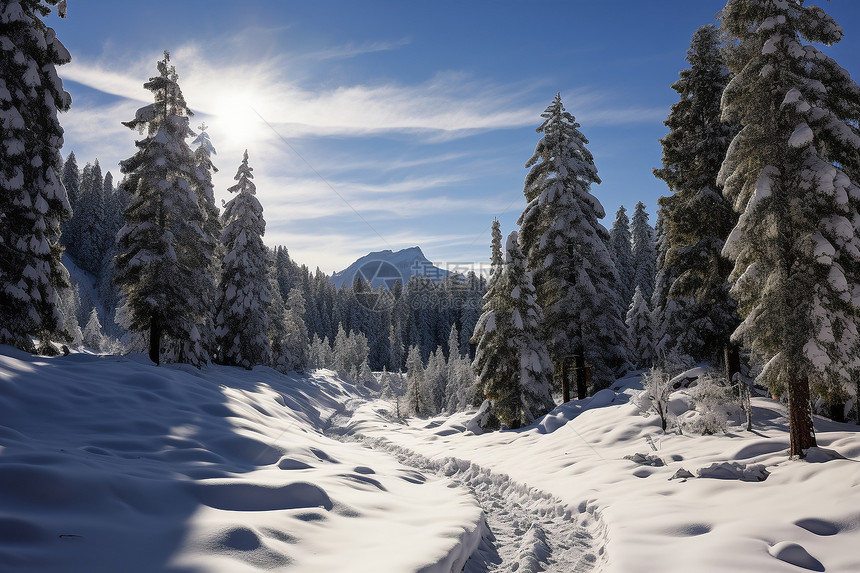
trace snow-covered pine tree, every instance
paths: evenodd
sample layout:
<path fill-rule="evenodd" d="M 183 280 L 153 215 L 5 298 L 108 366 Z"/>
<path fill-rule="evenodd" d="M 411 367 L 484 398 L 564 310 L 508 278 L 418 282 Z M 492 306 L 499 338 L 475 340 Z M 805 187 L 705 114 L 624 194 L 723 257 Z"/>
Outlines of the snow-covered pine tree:
<path fill-rule="evenodd" d="M 72 284 L 70 287 L 59 290 L 60 302 L 60 308 L 64 318 L 64 327 L 71 337 L 70 343 L 74 345 L 80 345 L 83 340 L 83 333 L 77 315 L 80 309 L 81 304 L 79 288 L 77 284 Z"/>
<path fill-rule="evenodd" d="M 356 382 L 359 387 L 369 388 L 371 385 L 375 385 L 376 381 L 369 364 L 368 361 L 364 361 L 358 370 L 358 373 L 356 378 Z"/>
<path fill-rule="evenodd" d="M 446 388 L 446 410 L 451 413 L 459 411 L 468 407 L 474 397 L 476 378 L 470 362 L 468 358 L 460 357 L 448 362 L 448 382 Z"/>
<path fill-rule="evenodd" d="M 403 366 L 404 358 L 402 323 L 398 320 L 390 325 L 389 334 L 389 348 L 390 356 L 389 363 L 393 372 L 401 372 Z"/>
<path fill-rule="evenodd" d="M 527 270 L 527 262 L 518 242 L 518 233 L 514 231 L 507 237 L 506 248 L 505 271 L 506 287 L 504 292 L 509 298 L 511 326 L 511 349 L 519 360 L 519 425 L 527 425 L 556 407 L 551 396 L 551 386 L 553 375 L 553 366 L 546 346 L 542 338 L 542 312 L 532 280 L 531 272 Z M 497 413 L 501 416 L 502 410 L 497 403 Z"/>
<path fill-rule="evenodd" d="M 406 410 L 416 415 L 421 415 L 425 414 L 422 407 L 422 394 L 421 389 L 423 385 L 424 365 L 419 348 L 414 345 L 409 348 L 406 363 Z"/>
<path fill-rule="evenodd" d="M 857 325 L 860 300 L 860 190 L 851 177 L 860 161 L 860 89 L 844 69 L 808 41 L 828 45 L 839 41 L 844 33 L 834 20 L 817 6 L 804 6 L 803 0 L 730 0 L 721 15 L 723 29 L 732 37 L 725 58 L 734 76 L 725 89 L 722 102 L 724 121 L 741 126 L 730 145 L 717 180 L 740 216 L 722 251 L 735 263 L 729 280 L 743 319 L 732 338 L 743 342 L 767 362 L 759 378 L 777 392 L 787 390 L 789 399 L 790 455 L 803 457 L 807 448 L 817 445 L 810 409 L 810 389 L 829 400 L 843 399 L 845 385 L 860 376 L 860 338 Z"/>
<path fill-rule="evenodd" d="M 443 350 L 442 347 L 438 347 L 429 356 L 422 378 L 421 395 L 422 405 L 421 410 L 424 415 L 435 415 L 441 412 L 444 405 L 445 388 L 447 383 L 447 374 Z"/>
<path fill-rule="evenodd" d="M 121 300 L 121 292 L 115 283 L 115 270 L 113 264 L 117 252 L 116 247 L 117 234 L 124 224 L 123 213 L 128 203 L 126 194 L 122 184 L 114 186 L 112 172 L 107 172 L 104 179 L 105 211 L 106 215 L 105 236 L 104 242 L 106 250 L 103 257 L 98 284 L 98 290 L 103 307 L 106 311 L 104 328 L 106 334 L 122 334 L 115 329 L 114 313 Z"/>
<path fill-rule="evenodd" d="M 485 300 L 484 312 L 479 319 L 476 332 L 480 333 L 474 365 L 483 392 L 495 405 L 495 413 L 503 423 L 512 428 L 529 423 L 553 407 L 550 391 L 552 367 L 546 348 L 541 339 L 541 312 L 530 273 L 526 270 L 526 261 L 517 241 L 517 232 L 511 232 L 506 243 L 506 256 L 504 264 L 495 269 Z"/>
<path fill-rule="evenodd" d="M 194 152 L 195 167 L 194 172 L 195 178 L 193 187 L 197 197 L 198 207 L 203 214 L 202 235 L 196 246 L 198 258 L 204 263 L 196 277 L 194 292 L 196 298 L 195 307 L 210 310 L 197 314 L 195 325 L 199 333 L 199 350 L 187 345 L 182 351 L 187 355 L 198 355 L 201 362 L 215 354 L 216 347 L 214 319 L 214 313 L 217 282 L 217 270 L 220 266 L 217 253 L 221 239 L 222 225 L 219 211 L 215 202 L 212 175 L 219 171 L 212 161 L 212 157 L 216 152 L 207 132 L 207 125 L 203 123 L 198 127 L 199 131 L 191 145 L 196 145 Z"/>
<path fill-rule="evenodd" d="M 654 363 L 654 348 L 651 315 L 646 299 L 643 295 L 641 287 L 637 286 L 626 316 L 626 321 L 630 343 L 633 363 L 636 369 L 650 368 Z"/>
<path fill-rule="evenodd" d="M 545 121 L 536 130 L 544 134 L 526 165 L 530 170 L 525 181 L 524 193 L 528 204 L 518 220 L 521 229 L 519 240 L 534 276 L 534 282 L 544 316 L 544 337 L 555 365 L 560 365 L 570 353 L 582 353 L 592 366 L 592 382 L 597 389 L 608 386 L 627 363 L 626 330 L 623 320 L 625 303 L 617 294 L 618 275 L 608 249 L 608 233 L 598 220 L 606 216 L 601 203 L 591 192 L 591 184 L 600 182 L 591 152 L 586 147 L 587 141 L 574 118 L 565 108 L 558 94 L 542 115 Z"/>
<path fill-rule="evenodd" d="M 70 251 L 79 267 L 98 278 L 101 271 L 105 251 L 106 219 L 105 212 L 104 181 L 98 159 L 91 165 L 87 164 L 84 169 L 80 191 L 73 217 L 73 231 L 76 235 L 74 243 L 76 247 Z"/>
<path fill-rule="evenodd" d="M 447 348 L 447 359 L 449 362 L 460 357 L 459 333 L 457 329 L 456 324 L 452 324 L 449 333 Z"/>
<path fill-rule="evenodd" d="M 77 161 L 75 153 L 72 151 L 67 158 L 63 166 L 61 180 L 66 190 L 72 213 L 72 216 L 66 220 L 61 224 L 61 229 L 62 233 L 61 240 L 67 251 L 73 249 L 74 238 L 71 232 L 73 218 L 74 213 L 77 207 L 77 200 L 80 194 L 81 173 Z"/>
<path fill-rule="evenodd" d="M 348 372 L 351 366 L 351 357 L 352 352 L 349 346 L 350 339 L 342 324 L 339 324 L 336 336 L 335 336 L 332 348 L 333 350 L 333 369 L 338 372 Z"/>
<path fill-rule="evenodd" d="M 237 195 L 224 206 L 222 241 L 225 253 L 217 292 L 216 313 L 216 336 L 219 361 L 226 364 L 239 365 L 249 369 L 258 364 L 268 364 L 270 360 L 270 342 L 268 336 L 268 306 L 271 302 L 267 274 L 267 250 L 262 240 L 265 230 L 262 206 L 256 196 L 256 187 L 252 181 L 253 177 L 246 150 L 234 179 L 238 182 L 227 190 Z"/>
<path fill-rule="evenodd" d="M 333 368 L 334 362 L 334 354 L 327 337 L 322 339 L 317 335 L 313 335 L 309 350 L 309 359 L 310 365 L 314 368 Z"/>
<path fill-rule="evenodd" d="M 309 363 L 309 345 L 308 330 L 304 318 L 306 311 L 305 300 L 301 288 L 295 287 L 290 290 L 286 304 L 287 308 L 285 318 L 287 348 L 290 358 L 290 370 L 302 371 Z"/>
<path fill-rule="evenodd" d="M 483 297 L 482 313 L 476 322 L 471 340 L 471 344 L 477 345 L 473 365 L 478 379 L 475 389 L 475 400 L 479 405 L 487 394 L 484 388 L 484 381 L 492 379 L 496 384 L 496 378 L 493 372 L 496 360 L 495 355 L 500 350 L 495 347 L 500 341 L 494 331 L 495 323 L 495 313 L 503 302 L 500 283 L 504 270 L 504 261 L 501 242 L 502 237 L 499 219 L 494 219 L 491 228 L 491 249 L 489 279 L 487 285 L 487 290 Z M 483 354 L 487 355 L 479 362 L 478 357 Z"/>
<path fill-rule="evenodd" d="M 463 298 L 463 305 L 460 317 L 460 347 L 459 351 L 462 356 L 470 357 L 470 341 L 474 332 L 475 326 L 480 315 L 485 284 L 485 280 L 481 279 L 471 270 L 466 277 L 466 291 Z"/>
<path fill-rule="evenodd" d="M 654 345 L 654 364 L 666 370 L 673 370 L 679 367 L 692 366 L 694 360 L 680 349 L 691 344 L 686 339 L 697 335 L 694 331 L 685 330 L 685 307 L 689 302 L 686 298 L 677 296 L 670 297 L 669 290 L 677 277 L 673 274 L 676 268 L 665 263 L 669 245 L 669 241 L 664 227 L 665 214 L 669 207 L 663 203 L 665 198 L 661 198 L 655 228 L 657 251 L 657 258 L 655 288 L 651 298 L 651 320 Z"/>
<path fill-rule="evenodd" d="M 291 357 L 287 342 L 286 313 L 286 306 L 277 283 L 275 270 L 273 265 L 269 273 L 270 304 L 268 305 L 269 319 L 269 336 L 271 352 L 271 359 L 270 366 L 274 369 L 287 374 L 291 369 Z"/>
<path fill-rule="evenodd" d="M 0 343 L 10 344 L 28 351 L 34 351 L 33 337 L 40 340 L 38 351 L 48 354 L 56 353 L 50 342 L 52 338 L 69 339 L 64 331 L 58 291 L 69 286 L 68 274 L 61 261 L 62 247 L 59 241 L 62 222 L 71 216 L 69 200 L 60 178 L 63 132 L 56 114 L 69 109 L 71 98 L 64 88 L 55 68 L 70 61 L 71 55 L 56 37 L 55 31 L 41 21 L 59 0 L 16 0 L 0 3 L 3 43 L 0 53 Z"/>
<path fill-rule="evenodd" d="M 93 350 L 97 351 L 101 351 L 104 339 L 104 336 L 102 330 L 102 326 L 99 320 L 96 308 L 92 308 L 87 322 L 82 332 L 82 340 L 84 345 Z"/>
<path fill-rule="evenodd" d="M 663 275 L 674 277 L 667 295 L 677 301 L 684 300 L 683 323 L 678 330 L 680 348 L 696 360 L 722 360 L 723 350 L 739 321 L 735 302 L 728 294 L 728 277 L 732 266 L 720 252 L 738 217 L 718 190 L 716 179 L 730 141 L 737 130 L 722 122 L 720 105 L 722 93 L 730 78 L 720 53 L 721 37 L 715 25 L 705 25 L 696 31 L 686 56 L 691 68 L 680 71 L 680 79 L 671 86 L 680 96 L 680 101 L 674 104 L 665 124 L 671 130 L 661 141 L 663 148 L 663 168 L 654 170 L 655 176 L 665 181 L 673 194 L 660 199 L 664 219 L 665 251 L 662 255 Z"/>
<path fill-rule="evenodd" d="M 634 278 L 635 269 L 633 260 L 632 241 L 629 218 L 626 213 L 625 207 L 621 206 L 617 212 L 615 220 L 610 230 L 609 235 L 610 252 L 617 271 L 619 280 L 617 289 L 622 301 L 630 301 L 635 291 Z"/>
<path fill-rule="evenodd" d="M 209 263 L 200 251 L 204 216 L 199 207 L 194 187 L 196 177 L 194 156 L 185 140 L 193 134 L 188 124 L 191 115 L 178 84 L 178 75 L 166 51 L 163 59 L 157 63 L 158 74 L 143 85 L 154 95 L 154 103 L 140 108 L 133 119 L 122 124 L 146 135 L 135 144 L 139 151 L 119 164 L 125 175 L 129 201 L 124 214 L 125 225 L 117 235 L 117 255 L 114 260 L 115 280 L 122 290 L 125 310 L 121 314 L 129 323 L 124 325 L 130 332 L 149 332 L 149 357 L 156 364 L 160 363 L 163 337 L 175 341 L 187 341 L 199 347 L 199 332 L 196 327 L 199 317 L 212 309 L 199 308 L 195 303 L 200 300 L 193 292 L 198 283 L 197 278 Z M 169 356 L 199 365 L 199 356 Z"/>
<path fill-rule="evenodd" d="M 649 299 L 653 293 L 655 280 L 656 250 L 654 230 L 648 222 L 648 215 L 645 210 L 645 205 L 640 201 L 636 205 L 631 223 L 632 251 L 634 269 L 633 290 L 637 287 L 641 288 L 644 298 Z"/>

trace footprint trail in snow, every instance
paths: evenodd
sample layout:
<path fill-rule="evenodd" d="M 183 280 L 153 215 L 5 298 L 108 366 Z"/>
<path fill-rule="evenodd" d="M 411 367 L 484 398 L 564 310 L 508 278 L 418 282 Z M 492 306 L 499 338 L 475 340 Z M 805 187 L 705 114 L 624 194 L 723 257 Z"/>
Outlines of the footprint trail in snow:
<path fill-rule="evenodd" d="M 498 473 L 465 460 L 453 458 L 434 460 L 392 443 L 384 438 L 374 438 L 351 432 L 348 428 L 350 417 L 350 403 L 347 410 L 333 416 L 329 424 L 327 434 L 342 441 L 356 441 L 371 449 L 386 451 L 396 457 L 400 463 L 418 470 L 449 479 L 471 491 L 484 511 L 488 529 L 478 549 L 465 564 L 463 571 L 467 573 L 502 572 L 528 573 L 541 571 L 578 573 L 592 570 L 598 558 L 592 547 L 592 535 L 577 520 L 561 501 L 547 493 L 512 480 L 507 475 Z"/>

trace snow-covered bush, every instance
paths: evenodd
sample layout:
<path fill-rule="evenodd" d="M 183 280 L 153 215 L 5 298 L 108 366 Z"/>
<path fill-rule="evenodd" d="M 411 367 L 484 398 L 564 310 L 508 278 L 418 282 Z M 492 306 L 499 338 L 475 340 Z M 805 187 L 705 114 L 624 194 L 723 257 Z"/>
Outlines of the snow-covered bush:
<path fill-rule="evenodd" d="M 635 402 L 643 412 L 648 413 L 652 412 L 658 415 L 660 419 L 662 428 L 665 432 L 669 418 L 669 402 L 672 389 L 671 381 L 672 377 L 665 371 L 661 368 L 655 367 L 643 373 L 643 389 L 635 398 Z"/>
<path fill-rule="evenodd" d="M 684 430 L 703 435 L 711 435 L 725 432 L 727 428 L 727 423 L 731 414 L 737 412 L 739 408 L 738 397 L 727 384 L 724 378 L 708 373 L 698 379 L 695 385 L 690 388 L 689 392 L 695 413 L 684 421 Z"/>

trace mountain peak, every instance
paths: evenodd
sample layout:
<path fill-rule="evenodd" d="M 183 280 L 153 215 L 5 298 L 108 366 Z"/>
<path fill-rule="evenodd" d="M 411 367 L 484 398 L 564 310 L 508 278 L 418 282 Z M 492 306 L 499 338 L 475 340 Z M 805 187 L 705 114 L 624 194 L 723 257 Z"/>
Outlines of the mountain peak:
<path fill-rule="evenodd" d="M 387 249 L 373 252 L 361 257 L 344 270 L 334 273 L 329 280 L 339 289 L 345 285 L 350 286 L 357 276 L 361 276 L 364 280 L 370 282 L 373 287 L 383 286 L 389 289 L 399 280 L 404 287 L 413 276 L 426 276 L 437 282 L 443 281 L 449 272 L 435 266 L 425 256 L 420 247 L 415 246 L 396 251 Z"/>

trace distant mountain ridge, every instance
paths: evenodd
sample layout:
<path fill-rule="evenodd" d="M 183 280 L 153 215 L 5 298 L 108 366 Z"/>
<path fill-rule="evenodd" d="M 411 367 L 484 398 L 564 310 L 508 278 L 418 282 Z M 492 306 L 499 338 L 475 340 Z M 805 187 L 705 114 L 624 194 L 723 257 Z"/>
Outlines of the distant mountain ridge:
<path fill-rule="evenodd" d="M 330 281 L 338 290 L 343 286 L 351 286 L 357 275 L 368 281 L 375 287 L 383 286 L 389 290 L 398 280 L 405 286 L 412 276 L 425 276 L 437 282 L 443 281 L 450 272 L 433 265 L 425 256 L 419 246 L 415 246 L 397 251 L 387 250 L 372 252 L 358 259 L 344 270 L 335 273 L 330 277 Z"/>

